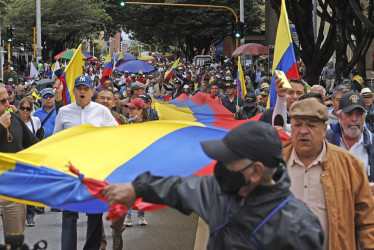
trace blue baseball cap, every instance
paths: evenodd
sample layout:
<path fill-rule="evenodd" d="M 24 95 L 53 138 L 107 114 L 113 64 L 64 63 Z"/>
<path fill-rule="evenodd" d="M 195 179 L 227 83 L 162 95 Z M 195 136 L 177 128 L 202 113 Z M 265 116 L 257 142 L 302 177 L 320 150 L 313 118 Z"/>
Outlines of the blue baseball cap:
<path fill-rule="evenodd" d="M 80 85 L 84 85 L 90 88 L 93 88 L 92 80 L 89 76 L 85 76 L 83 75 L 81 76 L 80 76 L 75 79 L 75 83 L 74 87 L 76 87 Z"/>

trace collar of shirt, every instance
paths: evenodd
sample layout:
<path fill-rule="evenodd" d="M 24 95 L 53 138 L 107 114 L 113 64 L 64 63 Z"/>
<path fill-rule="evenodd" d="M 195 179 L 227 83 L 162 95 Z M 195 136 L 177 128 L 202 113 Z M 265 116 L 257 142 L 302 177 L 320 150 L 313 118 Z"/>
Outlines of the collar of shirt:
<path fill-rule="evenodd" d="M 359 140 L 353 145 L 352 146 L 349 150 L 347 149 L 342 137 L 343 135 L 340 137 L 340 147 L 341 147 L 351 152 L 353 150 L 358 147 L 362 146 L 363 148 L 364 137 L 363 133 L 362 133 Z"/>
<path fill-rule="evenodd" d="M 302 163 L 293 147 L 288 163 L 291 163 L 291 167 L 295 166 L 296 164 L 302 166 L 306 169 L 308 169 L 316 165 L 321 165 L 322 167 L 322 163 L 326 156 L 326 144 L 327 143 L 323 142 L 323 147 L 320 153 L 319 154 L 311 164 L 305 168 L 304 164 Z"/>

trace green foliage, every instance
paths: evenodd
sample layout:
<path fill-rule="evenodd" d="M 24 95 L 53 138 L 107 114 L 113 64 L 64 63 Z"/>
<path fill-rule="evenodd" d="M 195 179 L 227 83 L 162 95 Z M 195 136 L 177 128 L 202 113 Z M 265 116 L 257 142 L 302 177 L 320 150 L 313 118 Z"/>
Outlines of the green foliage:
<path fill-rule="evenodd" d="M 196 47 L 199 54 L 202 49 L 206 49 L 214 42 L 220 41 L 225 37 L 226 33 L 227 22 L 235 22 L 234 16 L 230 11 L 223 9 L 209 8 L 165 6 L 131 5 L 126 3 L 126 7 L 115 10 L 114 5 L 118 7 L 118 1 L 114 0 L 107 0 L 107 12 L 110 13 L 115 24 L 123 27 L 125 31 L 131 34 L 133 38 L 142 42 L 156 46 L 165 52 L 171 46 L 177 46 L 192 57 L 193 47 Z M 255 0 L 245 0 L 245 17 L 248 33 L 258 33 L 264 21 L 263 9 L 261 9 L 261 5 Z M 175 0 L 163 1 L 160 0 L 151 2 L 186 4 L 184 3 L 192 4 L 222 6 L 232 7 L 239 16 L 239 1 L 215 0 L 203 0 L 199 1 L 191 0 Z M 140 0 L 142 2 L 148 2 L 150 1 Z"/>
<path fill-rule="evenodd" d="M 99 32 L 104 29 L 105 25 L 112 22 L 111 17 L 104 11 L 102 1 L 90 0 L 43 0 L 41 3 L 41 10 L 43 51 L 47 52 L 51 50 L 57 53 L 61 51 L 64 45 L 67 47 L 75 47 L 85 38 L 92 38 L 99 35 Z M 33 27 L 36 26 L 36 0 L 8 0 L 8 10 L 5 17 L 6 22 L 11 24 L 16 28 L 14 46 L 22 44 L 28 49 L 32 49 L 33 45 Z"/>
<path fill-rule="evenodd" d="M 18 83 L 18 77 L 15 73 L 11 72 L 6 72 L 8 71 L 4 72 L 4 77 L 3 75 L 4 83 L 7 84 L 8 84 L 8 79 L 11 78 L 13 79 L 13 84 L 17 85 Z"/>

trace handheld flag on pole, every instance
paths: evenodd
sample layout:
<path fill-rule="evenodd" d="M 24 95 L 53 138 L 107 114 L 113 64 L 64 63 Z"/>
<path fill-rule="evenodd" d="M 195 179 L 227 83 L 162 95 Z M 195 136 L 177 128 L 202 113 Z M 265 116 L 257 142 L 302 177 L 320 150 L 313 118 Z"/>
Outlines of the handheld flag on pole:
<path fill-rule="evenodd" d="M 83 63 L 83 55 L 81 51 L 81 45 L 82 47 L 81 43 L 75 52 L 71 60 L 65 69 L 60 78 L 60 80 L 63 84 L 63 90 L 62 97 L 65 104 L 69 104 L 74 102 L 75 101 L 75 97 L 73 93 L 74 86 L 75 82 L 75 79 L 83 74 L 82 61 Z"/>
<path fill-rule="evenodd" d="M 238 67 L 236 83 L 237 83 L 237 104 L 238 106 L 238 101 L 239 97 L 244 99 L 244 98 L 247 93 L 247 91 L 245 83 L 243 70 L 241 64 L 241 59 L 239 55 L 238 60 Z"/>
<path fill-rule="evenodd" d="M 113 75 L 113 68 L 111 60 L 111 56 L 109 52 L 104 62 L 104 69 L 102 73 L 101 84 L 103 88 L 107 87 L 105 85 L 106 76 L 110 76 Z"/>
<path fill-rule="evenodd" d="M 30 77 L 33 78 L 37 75 L 38 75 L 38 71 L 35 66 L 33 62 L 32 62 L 30 66 Z"/>
<path fill-rule="evenodd" d="M 165 74 L 165 75 L 164 79 L 167 80 L 168 83 L 171 77 L 172 78 L 174 74 L 174 72 L 175 72 L 179 62 L 180 58 L 178 58 L 172 65 L 169 69 Z"/>
<path fill-rule="evenodd" d="M 117 61 L 115 65 L 115 69 L 116 68 L 121 65 L 125 62 L 123 52 L 122 50 L 120 53 L 120 56 L 119 56 Z"/>
<path fill-rule="evenodd" d="M 57 59 L 52 70 L 53 74 L 52 73 L 52 78 L 53 78 L 55 74 L 55 70 L 56 71 L 61 68 L 58 60 Z"/>
<path fill-rule="evenodd" d="M 288 16 L 286 8 L 285 2 L 286 1 L 282 0 L 281 7 L 281 12 L 278 25 L 275 44 L 274 57 L 272 71 L 272 78 L 271 82 L 270 91 L 267 107 L 274 107 L 277 99 L 277 94 L 275 88 L 275 70 L 279 70 L 283 71 L 286 75 L 288 79 L 293 78 L 299 78 L 296 59 L 291 36 L 290 32 Z"/>

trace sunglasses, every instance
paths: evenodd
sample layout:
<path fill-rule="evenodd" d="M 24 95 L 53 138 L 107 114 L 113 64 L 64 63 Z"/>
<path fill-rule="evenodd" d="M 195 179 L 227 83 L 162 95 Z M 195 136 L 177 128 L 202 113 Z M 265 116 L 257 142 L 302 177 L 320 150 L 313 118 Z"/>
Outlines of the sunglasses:
<path fill-rule="evenodd" d="M 0 103 L 3 105 L 5 105 L 8 100 L 8 102 L 12 99 L 10 97 L 0 100 Z"/>
<path fill-rule="evenodd" d="M 33 109 L 31 107 L 27 107 L 21 106 L 20 109 L 22 111 L 26 111 L 24 110 L 28 111 L 31 111 Z"/>
<path fill-rule="evenodd" d="M 55 96 L 52 94 L 48 94 L 48 93 L 44 95 L 43 96 L 44 99 L 50 98 L 53 98 Z"/>

